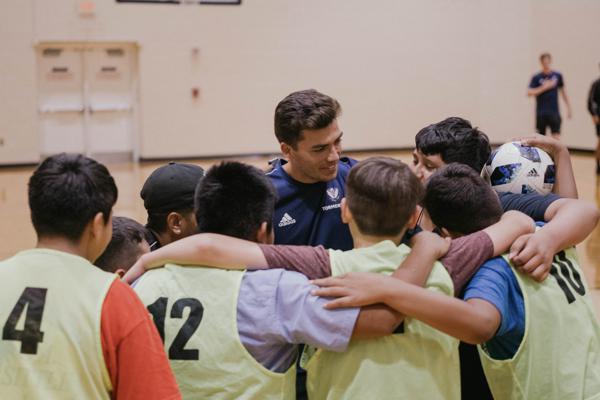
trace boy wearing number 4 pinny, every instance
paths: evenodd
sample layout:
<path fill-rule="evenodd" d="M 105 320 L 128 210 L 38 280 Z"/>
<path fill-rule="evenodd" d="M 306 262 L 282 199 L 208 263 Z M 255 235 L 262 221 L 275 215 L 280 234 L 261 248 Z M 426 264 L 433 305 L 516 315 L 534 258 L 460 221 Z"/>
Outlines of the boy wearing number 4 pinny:
<path fill-rule="evenodd" d="M 79 154 L 60 154 L 44 160 L 29 180 L 29 206 L 38 241 L 35 249 L 25 250 L 0 263 L 0 321 L 3 325 L 0 347 L 0 398 L 5 399 L 102 399 L 176 400 L 181 398 L 158 334 L 141 302 L 132 289 L 119 280 L 117 275 L 100 270 L 92 264 L 105 249 L 111 237 L 112 227 L 112 208 L 117 198 L 117 187 L 105 166 Z"/>
<path fill-rule="evenodd" d="M 314 294 L 341 297 L 326 306 L 332 308 L 383 302 L 398 311 L 422 321 L 465 342 L 477 344 L 486 379 L 495 400 L 555 399 L 560 400 L 600 399 L 600 326 L 594 312 L 587 286 L 577 260 L 576 250 L 572 247 L 555 255 L 549 278 L 540 283 L 523 277 L 522 273 L 512 268 L 507 255 L 486 261 L 463 291 L 463 300 L 442 296 L 404 282 L 375 275 L 359 274 L 321 280 L 315 283 L 324 287 Z M 448 236 L 458 237 L 482 226 L 475 226 L 478 222 L 500 218 L 502 210 L 497 198 L 490 187 L 467 165 L 451 164 L 437 171 L 429 180 L 424 203 L 433 222 Z"/>

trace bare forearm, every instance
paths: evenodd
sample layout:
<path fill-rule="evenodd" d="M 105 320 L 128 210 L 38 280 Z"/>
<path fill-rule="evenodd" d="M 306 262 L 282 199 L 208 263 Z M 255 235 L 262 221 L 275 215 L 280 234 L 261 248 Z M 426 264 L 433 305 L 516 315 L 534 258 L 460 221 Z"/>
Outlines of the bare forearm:
<path fill-rule="evenodd" d="M 403 320 L 402 314 L 386 305 L 375 305 L 371 306 L 362 307 L 356 322 L 352 335 L 352 339 L 369 339 L 376 338 L 392 334 L 398 326 Z"/>
<path fill-rule="evenodd" d="M 550 242 L 554 244 L 556 252 L 577 244 L 584 240 L 594 229 L 598 222 L 600 215 L 597 208 L 593 204 L 578 200 L 561 199 L 557 201 L 550 206 L 547 212 L 547 217 L 548 223 L 535 234 L 538 235 L 547 236 Z"/>
<path fill-rule="evenodd" d="M 493 336 L 498 326 L 498 322 L 470 303 L 399 281 L 391 280 L 383 289 L 386 293 L 383 297 L 384 302 L 392 308 L 407 315 L 417 319 L 441 331 L 468 343 L 476 344 L 484 342 Z"/>
<path fill-rule="evenodd" d="M 155 251 L 142 256 L 144 266 L 149 269 L 161 266 L 167 263 L 173 263 L 183 265 L 201 265 L 228 268 L 242 269 L 250 265 L 255 266 L 266 266 L 267 263 L 262 252 L 256 243 L 217 234 L 197 234 L 174 242 Z"/>
<path fill-rule="evenodd" d="M 527 95 L 530 97 L 534 97 L 539 95 L 545 91 L 547 90 L 547 89 L 541 86 L 540 87 L 534 88 L 529 88 L 527 92 Z"/>
<path fill-rule="evenodd" d="M 564 198 L 578 199 L 578 193 L 575 179 L 570 157 L 568 150 L 566 146 L 556 154 L 555 153 L 554 160 L 556 173 L 555 182 L 553 190 L 554 193 Z"/>
<path fill-rule="evenodd" d="M 570 110 L 570 103 L 568 97 L 564 88 L 560 90 L 562 98 L 569 110 Z"/>
<path fill-rule="evenodd" d="M 508 250 L 513 242 L 520 236 L 528 233 L 532 233 L 535 229 L 533 221 L 531 218 L 520 212 L 516 211 L 508 211 L 503 214 L 500 221 L 495 224 L 490 226 L 484 230 L 489 236 L 494 245 L 494 251 L 493 256 L 499 256 Z"/>
<path fill-rule="evenodd" d="M 421 241 L 419 236 L 422 236 L 432 234 L 423 232 L 416 235 L 414 241 L 411 251 L 401 265 L 396 269 L 392 275 L 393 277 L 418 286 L 424 286 L 430 274 L 434 264 L 439 257 L 439 255 L 430 251 L 427 241 Z"/>

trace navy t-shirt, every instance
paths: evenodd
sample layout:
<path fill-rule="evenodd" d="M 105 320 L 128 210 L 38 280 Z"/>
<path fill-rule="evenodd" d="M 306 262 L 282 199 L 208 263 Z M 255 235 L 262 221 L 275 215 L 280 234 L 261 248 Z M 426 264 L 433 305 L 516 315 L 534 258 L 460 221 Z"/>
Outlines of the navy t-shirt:
<path fill-rule="evenodd" d="M 328 249 L 349 250 L 353 249 L 353 241 L 348 226 L 342 222 L 340 209 L 341 199 L 345 197 L 345 182 L 351 168 L 357 161 L 343 156 L 339 161 L 337 177 L 329 182 L 320 182 L 309 184 L 298 182 L 288 175 L 282 167 L 288 162 L 280 159 L 273 163 L 273 170 L 267 174 L 276 188 L 279 196 L 275 209 L 273 224 L 275 236 L 275 244 L 308 245 L 314 246 L 321 245 Z"/>
<path fill-rule="evenodd" d="M 536 96 L 536 113 L 540 116 L 544 115 L 558 116 L 559 114 L 558 90 L 564 86 L 563 76 L 559 72 L 551 71 L 548 75 L 541 72 L 533 76 L 529 85 L 530 88 L 534 89 L 542 86 L 545 80 L 551 80 L 553 79 L 557 81 L 557 85 L 553 88 L 542 93 Z"/>
<path fill-rule="evenodd" d="M 506 192 L 498 194 L 504 211 L 514 210 L 522 212 L 536 221 L 545 221 L 545 213 L 547 209 L 552 203 L 561 198 L 557 195 L 552 193 L 545 195 L 541 195 L 534 192 L 526 194 L 517 194 Z"/>

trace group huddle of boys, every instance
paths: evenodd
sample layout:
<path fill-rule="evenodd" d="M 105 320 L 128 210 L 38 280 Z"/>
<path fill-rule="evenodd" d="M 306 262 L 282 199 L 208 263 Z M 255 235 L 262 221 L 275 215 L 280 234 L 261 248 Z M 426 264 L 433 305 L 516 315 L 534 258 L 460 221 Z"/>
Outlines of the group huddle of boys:
<path fill-rule="evenodd" d="M 39 247 L 0 263 L 0 274 L 4 287 L 0 316 L 8 316 L 0 348 L 0 389 L 16 398 L 69 395 L 78 398 L 178 398 L 179 392 L 185 398 L 300 398 L 306 394 L 297 389 L 296 360 L 305 371 L 308 398 L 539 399 L 600 399 L 600 329 L 574 247 L 593 230 L 600 215 L 594 206 L 576 199 L 577 193 L 566 148 L 554 139 L 540 137 L 525 139 L 550 151 L 557 165 L 557 195 L 495 193 L 478 175 L 491 152 L 487 137 L 463 118 L 450 118 L 428 126 L 417 134 L 413 168 L 393 158 L 373 157 L 360 162 L 341 157 L 340 106 L 335 99 L 313 90 L 290 93 L 275 110 L 275 132 L 286 160 L 275 160 L 268 174 L 244 163 L 222 162 L 206 171 L 188 164 L 171 163 L 153 172 L 141 192 L 149 216 L 146 228 L 116 217 L 110 245 L 98 259 L 108 241 L 102 228 L 117 197 L 97 192 L 76 236 L 54 223 L 78 199 L 52 198 L 38 181 L 52 181 L 59 174 L 78 174 L 85 181 L 78 190 L 102 187 L 85 168 L 106 168 L 82 156 L 59 155 L 42 162 L 30 180 L 30 205 Z M 93 268 L 64 267 L 77 261 L 65 252 L 80 255 L 106 270 L 122 269 L 140 299 L 112 275 Z M 43 220 L 35 210 L 42 199 L 54 215 Z M 24 330 L 14 327 L 27 303 Z M 140 298 L 156 328 L 139 317 L 144 311 Z M 121 309 L 107 312 L 116 297 Z M 115 332 L 126 324 L 133 325 L 127 333 Z M 144 330 L 132 341 L 129 333 Z"/>

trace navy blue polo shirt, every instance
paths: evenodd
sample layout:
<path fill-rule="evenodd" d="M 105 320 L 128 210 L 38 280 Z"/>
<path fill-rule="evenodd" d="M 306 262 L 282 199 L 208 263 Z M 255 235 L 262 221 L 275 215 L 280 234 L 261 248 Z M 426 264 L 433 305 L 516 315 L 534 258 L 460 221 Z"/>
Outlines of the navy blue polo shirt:
<path fill-rule="evenodd" d="M 564 86 L 563 76 L 558 72 L 552 70 L 548 75 L 541 72 L 533 76 L 528 87 L 534 89 L 542 86 L 545 80 L 555 79 L 557 81 L 557 85 L 553 88 L 542 93 L 536 96 L 536 114 L 545 116 L 549 115 L 554 116 L 559 116 L 558 90 Z"/>
<path fill-rule="evenodd" d="M 338 163 L 338 172 L 336 178 L 328 182 L 320 182 L 308 184 L 299 182 L 290 177 L 283 168 L 287 161 L 279 159 L 273 165 L 273 170 L 267 174 L 278 191 L 278 201 L 275 207 L 273 223 L 276 244 L 307 245 L 315 246 L 321 245 L 328 249 L 349 250 L 353 248 L 353 241 L 348 226 L 342 222 L 340 209 L 341 199 L 345 197 L 345 182 L 351 168 L 357 161 L 343 156 Z"/>

